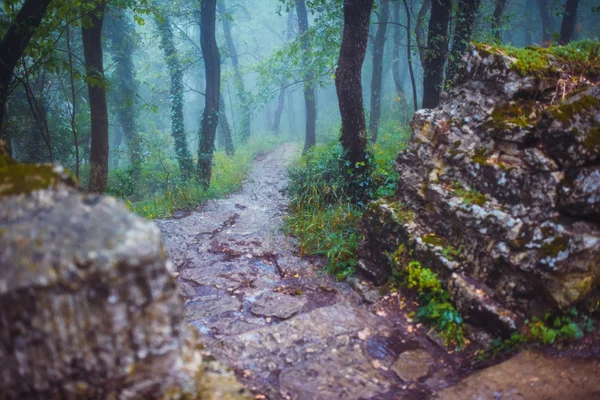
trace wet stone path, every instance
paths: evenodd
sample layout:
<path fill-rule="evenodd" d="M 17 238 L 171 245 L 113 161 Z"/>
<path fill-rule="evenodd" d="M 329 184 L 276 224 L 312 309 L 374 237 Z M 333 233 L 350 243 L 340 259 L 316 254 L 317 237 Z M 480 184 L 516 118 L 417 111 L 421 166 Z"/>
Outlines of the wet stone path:
<path fill-rule="evenodd" d="M 364 282 L 356 279 L 341 283 L 322 273 L 322 259 L 298 257 L 294 240 L 283 235 L 283 226 L 288 204 L 285 192 L 288 166 L 299 153 L 293 145 L 286 145 L 269 154 L 258 158 L 242 190 L 225 199 L 208 202 L 198 210 L 177 215 L 174 219 L 157 221 L 174 265 L 175 274 L 186 301 L 185 310 L 188 321 L 198 329 L 204 342 L 215 357 L 233 369 L 241 381 L 261 399 L 424 399 L 457 381 L 466 372 L 459 360 L 429 337 L 427 328 L 414 323 L 401 312 L 404 300 L 398 295 L 381 296 Z"/>

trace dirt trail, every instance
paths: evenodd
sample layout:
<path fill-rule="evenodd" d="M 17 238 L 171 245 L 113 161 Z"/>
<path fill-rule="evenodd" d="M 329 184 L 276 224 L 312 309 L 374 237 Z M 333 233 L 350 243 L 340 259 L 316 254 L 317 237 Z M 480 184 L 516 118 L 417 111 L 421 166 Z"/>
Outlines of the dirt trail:
<path fill-rule="evenodd" d="M 426 328 L 415 324 L 398 310 L 404 300 L 399 295 L 382 297 L 359 281 L 340 283 L 321 273 L 322 259 L 297 257 L 294 241 L 283 234 L 282 229 L 288 203 L 284 193 L 286 185 L 286 167 L 297 155 L 297 149 L 289 144 L 255 161 L 253 170 L 241 191 L 223 200 L 211 201 L 192 213 L 180 213 L 179 218 L 157 221 L 178 274 L 177 280 L 186 299 L 186 317 L 199 331 L 213 355 L 234 369 L 243 383 L 257 394 L 263 394 L 272 399 L 286 398 L 301 399 L 423 399 L 458 381 L 466 372 L 464 358 L 454 357 L 428 337 Z M 492 387 L 485 392 L 495 393 Z"/>

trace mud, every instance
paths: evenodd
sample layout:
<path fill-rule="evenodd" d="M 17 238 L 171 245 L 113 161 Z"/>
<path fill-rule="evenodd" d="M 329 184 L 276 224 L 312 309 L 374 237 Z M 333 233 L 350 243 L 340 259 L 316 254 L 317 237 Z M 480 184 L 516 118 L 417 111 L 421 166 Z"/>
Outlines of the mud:
<path fill-rule="evenodd" d="M 323 259 L 298 257 L 295 241 L 284 234 L 283 229 L 288 203 L 285 193 L 287 182 L 286 168 L 299 154 L 293 145 L 286 145 L 257 160 L 242 190 L 223 200 L 211 201 L 197 210 L 178 214 L 176 219 L 157 221 L 174 265 L 178 281 L 185 300 L 186 319 L 199 330 L 204 342 L 216 358 L 232 368 L 243 383 L 260 398 L 281 399 L 426 399 L 473 373 L 469 355 L 450 352 L 433 339 L 428 328 L 414 322 L 406 315 L 410 308 L 400 294 L 379 295 L 368 283 L 356 278 L 348 282 L 337 282 L 322 272 Z M 414 364 L 421 360 L 428 365 L 416 365 L 424 372 L 417 374 L 403 373 L 404 381 L 396 371 L 403 371 L 402 359 Z M 472 397 L 465 391 L 465 398 L 489 398 L 474 389 Z M 598 373 L 584 361 L 583 371 Z M 552 366 L 552 356 L 542 364 Z M 568 367 L 568 360 L 561 359 L 561 366 Z M 517 393 L 519 388 L 511 387 L 509 393 Z M 462 386 L 469 388 L 476 384 L 469 383 Z M 536 369 L 541 364 L 535 358 Z"/>

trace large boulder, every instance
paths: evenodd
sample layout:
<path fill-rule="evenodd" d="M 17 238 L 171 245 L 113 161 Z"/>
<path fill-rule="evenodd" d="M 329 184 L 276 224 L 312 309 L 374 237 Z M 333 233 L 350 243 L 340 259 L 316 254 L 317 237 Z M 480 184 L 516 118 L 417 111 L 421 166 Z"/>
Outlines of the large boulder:
<path fill-rule="evenodd" d="M 415 135 L 408 149 L 397 156 L 396 168 L 400 175 L 395 200 L 370 204 L 362 220 L 364 239 L 359 248 L 359 268 L 381 284 L 391 273 L 393 267 L 385 255 L 401 244 L 407 246 L 415 258 L 431 268 L 441 276 L 461 311 L 472 321 L 506 334 L 517 327 L 524 316 L 549 310 L 566 310 L 579 304 L 595 301 L 600 281 L 600 89 L 600 64 L 597 59 L 588 61 L 566 48 L 554 52 L 542 49 L 530 49 L 512 53 L 486 45 L 471 45 L 464 57 L 453 86 L 444 96 L 438 108 L 418 111 L 411 123 Z"/>
<path fill-rule="evenodd" d="M 209 361 L 195 334 L 184 322 L 183 303 L 175 282 L 167 268 L 167 260 L 158 229 L 151 222 L 140 219 L 110 197 L 80 193 L 63 171 L 51 166 L 26 166 L 17 164 L 0 154 L 0 365 L 0 398 L 53 398 L 84 399 L 88 398 L 137 399 L 248 398 L 232 374 Z"/>

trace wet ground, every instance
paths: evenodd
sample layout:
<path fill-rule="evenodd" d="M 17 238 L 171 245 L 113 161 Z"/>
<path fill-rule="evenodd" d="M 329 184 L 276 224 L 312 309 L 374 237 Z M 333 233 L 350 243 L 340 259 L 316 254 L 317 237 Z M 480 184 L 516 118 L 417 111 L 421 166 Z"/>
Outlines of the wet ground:
<path fill-rule="evenodd" d="M 520 354 L 517 359 L 472 375 L 472 354 L 450 352 L 438 343 L 427 328 L 413 322 L 405 311 L 411 309 L 410 301 L 397 294 L 382 295 L 359 278 L 340 283 L 321 273 L 322 259 L 298 257 L 294 240 L 285 236 L 282 230 L 288 202 L 285 195 L 287 167 L 299 153 L 293 145 L 285 145 L 275 151 L 257 159 L 242 190 L 225 199 L 209 202 L 196 211 L 179 213 L 173 219 L 157 221 L 174 264 L 177 278 L 186 301 L 185 310 L 188 321 L 197 328 L 213 355 L 234 370 L 242 382 L 260 398 L 279 399 L 465 399 L 531 399 L 600 398 L 600 364 L 597 359 L 564 359 L 531 351 Z M 563 397 L 566 393 L 577 397 Z"/>

